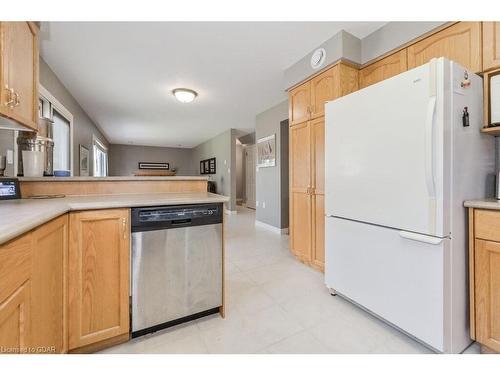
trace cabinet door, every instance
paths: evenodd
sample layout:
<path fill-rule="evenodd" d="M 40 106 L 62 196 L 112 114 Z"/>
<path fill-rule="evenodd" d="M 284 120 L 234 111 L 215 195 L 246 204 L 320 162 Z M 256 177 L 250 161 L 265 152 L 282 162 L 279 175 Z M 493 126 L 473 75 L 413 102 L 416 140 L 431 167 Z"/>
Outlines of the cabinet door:
<path fill-rule="evenodd" d="M 83 211 L 70 214 L 69 263 L 69 283 L 68 287 L 69 299 L 69 350 L 92 344 L 124 334 L 129 333 L 129 249 L 130 237 L 128 209 L 113 209 L 111 210 Z"/>
<path fill-rule="evenodd" d="M 64 215 L 33 231 L 33 246 L 32 279 L 32 340 L 34 348 L 41 348 L 41 353 L 62 353 L 67 351 L 67 337 L 65 308 L 66 304 L 66 285 L 65 281 L 68 243 L 68 216 Z"/>
<path fill-rule="evenodd" d="M 2 112 L 16 121 L 33 129 L 37 129 L 38 107 L 38 29 L 34 23 L 30 22 L 2 22 L 1 26 L 2 30 L 2 62 L 4 75 L 2 91 Z M 11 107 L 5 104 L 10 100 L 17 102 Z M 12 89 L 14 94 L 8 94 L 7 89 Z"/>
<path fill-rule="evenodd" d="M 304 123 L 290 127 L 290 222 L 291 242 L 290 246 L 293 254 L 302 261 L 310 261 L 311 253 L 311 186 L 311 163 L 310 130 L 309 123 Z"/>
<path fill-rule="evenodd" d="M 290 124 L 293 125 L 301 123 L 308 120 L 310 116 L 310 104 L 311 100 L 310 89 L 310 81 L 309 81 L 289 91 L 289 116 Z"/>
<path fill-rule="evenodd" d="M 475 294 L 476 340 L 494 350 L 500 351 L 500 243 L 483 240 L 475 240 L 475 269 L 474 273 L 475 281 Z"/>
<path fill-rule="evenodd" d="M 312 201 L 312 244 L 311 261 L 314 266 L 322 271 L 324 270 L 324 227 L 325 223 L 324 216 L 324 194 L 325 154 L 324 150 L 325 134 L 325 130 L 324 117 L 311 121 L 312 168 L 312 186 L 313 190 Z"/>
<path fill-rule="evenodd" d="M 359 71 L 359 83 L 360 89 L 384 80 L 391 77 L 406 71 L 407 69 L 407 50 L 405 49 L 388 56 L 376 62 L 365 67 Z"/>
<path fill-rule="evenodd" d="M 324 111 L 325 103 L 330 100 L 334 100 L 334 68 L 331 68 L 326 71 L 312 79 L 310 84 L 311 100 L 311 118 L 316 118 L 324 115 Z"/>
<path fill-rule="evenodd" d="M 3 353 L 20 353 L 31 349 L 30 332 L 30 281 L 28 280 L 14 291 L 8 298 L 0 303 L 0 347 Z"/>
<path fill-rule="evenodd" d="M 484 71 L 500 67 L 500 22 L 483 22 L 483 69 Z"/>
<path fill-rule="evenodd" d="M 482 72 L 481 37 L 481 22 L 459 22 L 416 43 L 408 47 L 408 68 L 410 69 L 425 64 L 433 58 L 444 57 L 458 63 L 474 72 Z"/>

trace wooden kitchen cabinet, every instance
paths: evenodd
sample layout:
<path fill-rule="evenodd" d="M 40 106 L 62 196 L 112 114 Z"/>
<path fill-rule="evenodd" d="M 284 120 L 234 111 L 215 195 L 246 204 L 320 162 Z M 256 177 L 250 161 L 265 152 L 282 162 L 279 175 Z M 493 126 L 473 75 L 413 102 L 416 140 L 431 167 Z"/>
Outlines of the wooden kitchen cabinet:
<path fill-rule="evenodd" d="M 293 254 L 300 260 L 306 262 L 310 261 L 312 233 L 311 190 L 311 153 L 310 126 L 308 122 L 290 127 L 289 143 L 290 193 L 290 247 Z"/>
<path fill-rule="evenodd" d="M 308 120 L 310 116 L 310 100 L 311 102 L 310 81 L 303 84 L 289 91 L 289 120 L 291 125 L 298 124 Z"/>
<path fill-rule="evenodd" d="M 477 73 L 482 71 L 481 22 L 458 22 L 414 44 L 410 45 L 407 49 L 408 70 L 428 62 L 433 58 L 443 57 L 456 62 L 469 69 Z"/>
<path fill-rule="evenodd" d="M 471 338 L 476 340 L 482 345 L 483 351 L 491 351 L 500 352 L 500 211 L 469 208 L 469 281 Z"/>
<path fill-rule="evenodd" d="M 66 214 L 32 231 L 33 242 L 32 273 L 31 272 L 32 288 L 32 347 L 43 348 L 41 353 L 48 352 L 63 353 L 67 352 L 66 279 L 68 252 L 68 215 Z"/>
<path fill-rule="evenodd" d="M 312 189 L 311 193 L 312 197 L 312 241 L 311 262 L 314 267 L 324 272 L 325 249 L 324 246 L 325 224 L 324 192 L 325 156 L 324 146 L 325 140 L 325 122 L 324 117 L 318 119 L 311 121 L 311 138 L 312 158 L 311 163 L 312 185 Z"/>
<path fill-rule="evenodd" d="M 67 332 L 65 324 L 66 298 L 65 263 L 67 259 L 68 239 L 68 215 L 63 215 L 15 239 L 0 247 L 0 347 L 12 348 L 30 353 L 63 353 L 67 351 Z"/>
<path fill-rule="evenodd" d="M 498 242 L 476 239 L 475 244 L 475 256 L 474 260 L 475 268 L 475 316 L 476 340 L 491 349 L 500 352 L 500 243 Z"/>
<path fill-rule="evenodd" d="M 110 209 L 76 212 L 70 213 L 68 298 L 69 304 L 69 350 L 95 350 L 96 344 L 119 340 L 127 341 L 129 332 L 129 287 L 130 209 Z"/>
<path fill-rule="evenodd" d="M 290 125 L 295 125 L 324 116 L 324 107 L 326 102 L 348 94 L 358 89 L 358 70 L 355 68 L 343 63 L 338 63 L 306 82 L 294 88 L 289 91 L 289 117 Z"/>
<path fill-rule="evenodd" d="M 291 186 L 290 197 L 291 229 L 290 233 L 291 239 L 290 249 L 298 259 L 320 270 L 324 271 L 324 117 L 290 127 L 290 180 Z"/>
<path fill-rule="evenodd" d="M 1 353 L 21 353 L 31 348 L 31 289 L 30 278 L 32 249 L 31 236 L 28 234 L 4 245 L 0 246 L 0 343 Z"/>
<path fill-rule="evenodd" d="M 358 69 L 344 63 L 340 62 L 293 89 L 289 93 L 289 117 L 297 122 L 291 122 L 289 137 L 290 219 L 290 249 L 294 256 L 301 261 L 323 272 L 325 255 L 324 242 L 324 181 L 325 103 L 358 90 Z M 303 110 L 297 111 L 299 102 Z"/>
<path fill-rule="evenodd" d="M 384 80 L 404 72 L 408 69 L 407 60 L 407 50 L 403 49 L 365 67 L 359 71 L 359 87 L 360 89 Z"/>
<path fill-rule="evenodd" d="M 30 336 L 31 332 L 30 319 L 30 305 L 31 301 L 30 296 L 30 281 L 27 281 L 19 287 L 4 301 L 0 305 L 0 345 L 1 353 L 23 353 L 31 348 L 31 341 Z"/>
<path fill-rule="evenodd" d="M 324 116 L 324 106 L 326 101 L 334 99 L 335 93 L 334 77 L 335 72 L 335 68 L 331 68 L 317 76 L 311 79 L 310 83 L 311 91 L 310 118 L 314 119 L 321 116 Z"/>
<path fill-rule="evenodd" d="M 38 27 L 32 22 L 0 22 L 0 86 L 1 90 L 0 99 L 0 114 L 32 130 L 37 130 L 38 108 L 38 78 L 39 62 L 38 39 Z"/>
<path fill-rule="evenodd" d="M 486 71 L 497 68 L 500 68 L 500 22 L 483 22 L 482 36 L 483 44 L 483 71 Z"/>

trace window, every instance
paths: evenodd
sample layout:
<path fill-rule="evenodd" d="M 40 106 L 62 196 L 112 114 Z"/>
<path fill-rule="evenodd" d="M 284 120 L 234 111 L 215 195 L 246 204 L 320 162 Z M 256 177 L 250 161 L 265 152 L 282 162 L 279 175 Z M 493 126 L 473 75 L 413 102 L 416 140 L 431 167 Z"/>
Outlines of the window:
<path fill-rule="evenodd" d="M 53 156 L 53 162 L 54 170 L 71 170 L 70 163 L 70 122 L 62 115 L 55 109 L 53 109 L 53 115 L 52 117 L 54 122 L 53 127 L 53 139 L 54 143 Z"/>
<path fill-rule="evenodd" d="M 53 128 L 53 139 L 54 143 L 53 156 L 53 170 L 69 170 L 73 176 L 72 165 L 72 146 L 73 116 L 65 107 L 42 86 L 40 84 L 39 107 L 39 113 L 40 117 L 44 117 L 52 119 L 54 121 Z"/>
<path fill-rule="evenodd" d="M 108 158 L 107 149 L 105 145 L 98 139 L 94 135 L 93 140 L 93 175 L 97 177 L 103 177 L 107 176 L 108 172 Z"/>

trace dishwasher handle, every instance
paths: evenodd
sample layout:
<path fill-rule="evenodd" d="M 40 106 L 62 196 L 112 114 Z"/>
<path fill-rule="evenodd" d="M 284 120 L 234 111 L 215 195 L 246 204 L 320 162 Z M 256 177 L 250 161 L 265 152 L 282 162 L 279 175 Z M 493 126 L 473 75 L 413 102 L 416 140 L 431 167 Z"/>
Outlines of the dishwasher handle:
<path fill-rule="evenodd" d="M 193 221 L 190 219 L 178 219 L 176 220 L 172 220 L 171 223 L 172 226 L 177 226 L 182 225 L 189 224 Z"/>

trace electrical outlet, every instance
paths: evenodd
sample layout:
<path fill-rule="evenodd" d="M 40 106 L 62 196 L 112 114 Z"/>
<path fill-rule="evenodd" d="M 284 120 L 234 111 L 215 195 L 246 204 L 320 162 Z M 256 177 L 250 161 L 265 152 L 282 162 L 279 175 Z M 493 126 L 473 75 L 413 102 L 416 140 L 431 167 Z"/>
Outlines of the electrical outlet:
<path fill-rule="evenodd" d="M 256 207 L 259 207 L 259 201 L 256 201 Z"/>
<path fill-rule="evenodd" d="M 262 208 L 265 208 L 266 207 L 266 203 L 265 200 L 262 204 Z"/>
<path fill-rule="evenodd" d="M 224 165 L 227 165 L 227 160 L 224 160 Z"/>

